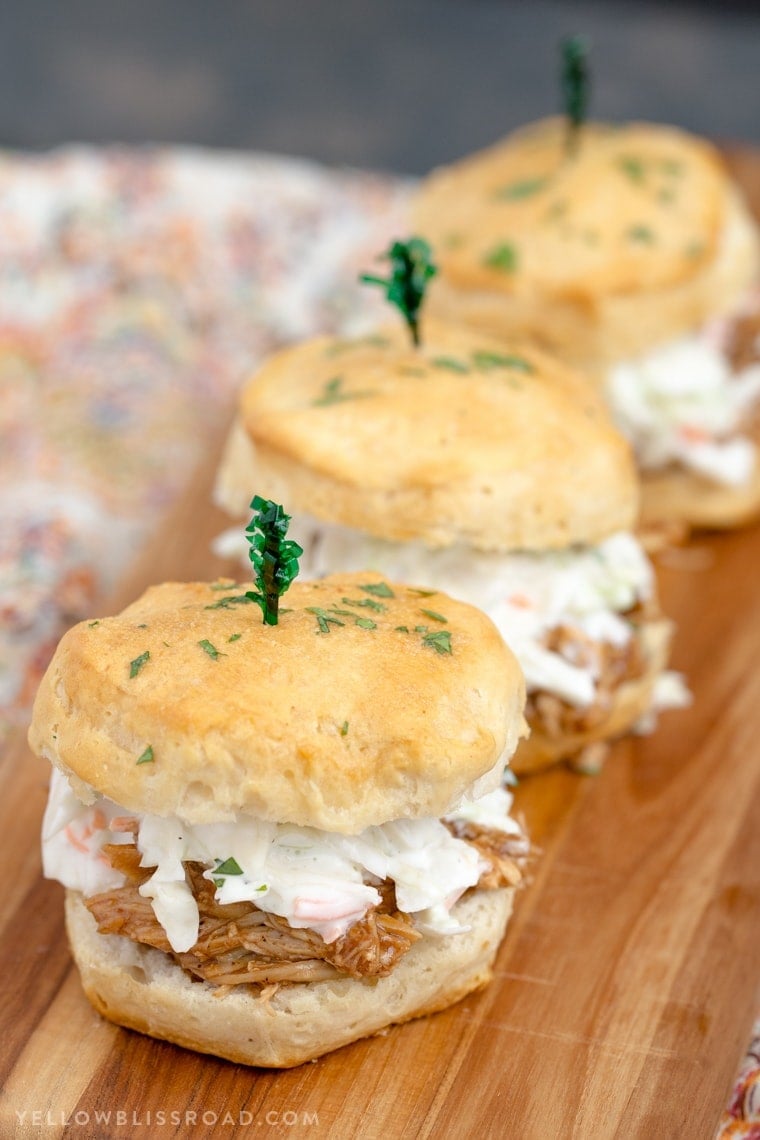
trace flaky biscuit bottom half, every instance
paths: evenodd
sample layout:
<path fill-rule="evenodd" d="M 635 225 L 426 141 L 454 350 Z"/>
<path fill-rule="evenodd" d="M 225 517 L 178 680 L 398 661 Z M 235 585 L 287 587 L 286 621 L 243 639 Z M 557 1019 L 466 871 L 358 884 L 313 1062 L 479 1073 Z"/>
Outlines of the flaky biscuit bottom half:
<path fill-rule="evenodd" d="M 749 482 L 738 486 L 731 486 L 714 482 L 681 466 L 671 465 L 662 470 L 641 471 L 641 508 L 640 525 L 643 530 L 669 524 L 679 524 L 686 530 L 725 530 L 748 525 L 760 517 L 760 463 L 756 462 Z M 760 446 L 760 430 L 751 432 L 756 447 Z"/>
<path fill-rule="evenodd" d="M 197 1051 L 247 1065 L 272 1068 L 290 1068 L 395 1025 L 445 1009 L 491 980 L 493 962 L 512 910 L 514 889 L 502 889 L 470 892 L 455 905 L 453 913 L 467 929 L 458 934 L 426 936 L 414 944 L 388 977 L 360 980 L 336 975 L 336 980 L 283 985 L 267 995 L 245 986 L 222 990 L 192 979 L 165 953 L 118 935 L 101 935 L 79 892 L 66 892 L 66 926 L 72 952 L 86 995 L 98 1013 L 116 1024 Z"/>

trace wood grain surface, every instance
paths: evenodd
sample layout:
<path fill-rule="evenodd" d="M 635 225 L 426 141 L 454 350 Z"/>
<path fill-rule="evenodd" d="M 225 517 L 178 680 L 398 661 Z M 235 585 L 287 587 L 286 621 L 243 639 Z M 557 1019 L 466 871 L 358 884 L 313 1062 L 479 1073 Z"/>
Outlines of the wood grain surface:
<path fill-rule="evenodd" d="M 0 758 L 0 837 L 4 859 L 0 988 L 0 1137 L 261 1136 L 272 1134 L 314 1138 L 513 1137 L 523 1140 L 712 1138 L 760 1003 L 760 828 L 756 825 L 760 788 L 760 528 L 702 538 L 658 560 L 663 609 L 678 622 L 673 664 L 687 673 L 694 707 L 664 716 L 655 735 L 620 742 L 599 777 L 583 777 L 561 769 L 523 780 L 516 797 L 540 852 L 499 954 L 492 986 L 443 1013 L 392 1030 L 291 1071 L 246 1070 L 117 1028 L 100 1019 L 82 995 L 65 942 L 61 887 L 41 879 L 38 838 L 48 776 L 47 766 L 31 756 L 20 732 Z M 162 532 L 103 613 L 122 606 L 153 580 L 209 578 L 230 568 L 209 555 L 208 539 L 224 525 L 208 500 L 218 440 L 210 440 L 207 459 Z M 760 202 L 760 159 L 739 152 L 731 157 L 744 182 Z"/>

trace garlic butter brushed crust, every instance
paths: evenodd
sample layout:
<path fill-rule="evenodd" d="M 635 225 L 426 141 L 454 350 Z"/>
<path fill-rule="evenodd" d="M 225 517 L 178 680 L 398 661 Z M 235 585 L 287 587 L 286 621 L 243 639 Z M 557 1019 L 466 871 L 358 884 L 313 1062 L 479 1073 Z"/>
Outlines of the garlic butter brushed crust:
<path fill-rule="evenodd" d="M 322 336 L 270 357 L 242 391 L 239 411 L 248 444 L 220 474 L 226 502 L 257 491 L 325 521 L 352 526 L 387 539 L 420 539 L 436 547 L 463 542 L 484 550 L 548 549 L 601 540 L 614 531 L 632 528 L 639 500 L 630 448 L 614 428 L 600 398 L 584 378 L 532 347 L 498 340 L 451 324 L 423 321 L 423 346 L 414 349 L 404 329 L 395 326 L 368 337 L 342 341 Z"/>
<path fill-rule="evenodd" d="M 438 816 L 451 808 L 478 778 L 491 774 L 491 786 L 497 785 L 503 757 L 511 754 L 523 730 L 524 685 L 520 668 L 489 619 L 475 608 L 444 596 L 389 583 L 373 572 L 295 583 L 282 599 L 279 625 L 264 626 L 259 605 L 228 602 L 248 587 L 198 583 L 170 583 L 153 587 L 118 616 L 78 624 L 63 637 L 39 689 L 29 735 L 33 750 L 127 809 L 180 817 L 191 823 L 224 821 L 243 815 L 349 833 L 399 817 Z"/>

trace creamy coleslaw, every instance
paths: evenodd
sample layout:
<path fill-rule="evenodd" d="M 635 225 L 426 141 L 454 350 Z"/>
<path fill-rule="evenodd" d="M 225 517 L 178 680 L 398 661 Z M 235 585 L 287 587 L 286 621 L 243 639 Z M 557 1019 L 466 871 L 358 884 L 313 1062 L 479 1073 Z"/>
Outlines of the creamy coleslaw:
<path fill-rule="evenodd" d="M 463 929 L 451 912 L 454 902 L 490 868 L 472 845 L 452 836 L 442 821 L 432 818 L 397 820 L 369 828 L 354 836 L 331 833 L 312 828 L 247 818 L 228 823 L 190 825 L 173 816 L 131 813 L 100 795 L 89 807 L 80 802 L 64 774 L 54 768 L 42 830 L 43 874 L 87 896 L 121 886 L 126 879 L 111 866 L 103 851 L 104 844 L 136 842 L 143 867 L 156 869 L 139 890 L 148 899 L 175 952 L 188 951 L 198 939 L 199 909 L 186 880 L 183 862 L 200 862 L 206 866 L 205 877 L 215 884 L 215 898 L 222 904 L 251 901 L 263 911 L 284 917 L 292 927 L 314 929 L 327 943 L 335 941 L 380 900 L 379 884 L 386 879 L 394 880 L 398 908 L 412 915 L 419 929 L 432 933 L 453 933 Z M 451 813 L 450 819 L 462 818 L 502 830 L 529 848 L 520 826 L 509 814 L 513 798 L 505 788 L 499 788 Z"/>
<path fill-rule="evenodd" d="M 733 487 L 744 486 L 751 479 L 757 460 L 756 445 L 740 431 L 748 411 L 760 397 L 760 362 L 734 372 L 725 348 L 722 325 L 714 325 L 658 349 L 634 361 L 620 363 L 609 372 L 607 389 L 610 406 L 618 426 L 630 441 L 643 468 L 653 470 L 676 462 L 716 483 Z"/>

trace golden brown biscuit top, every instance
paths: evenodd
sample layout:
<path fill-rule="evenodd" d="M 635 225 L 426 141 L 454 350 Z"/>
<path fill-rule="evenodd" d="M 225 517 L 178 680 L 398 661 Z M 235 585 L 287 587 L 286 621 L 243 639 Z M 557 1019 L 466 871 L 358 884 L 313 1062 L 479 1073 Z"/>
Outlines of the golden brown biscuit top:
<path fill-rule="evenodd" d="M 460 162 L 433 172 L 423 185 L 413 211 L 415 229 L 430 242 L 442 275 L 463 286 L 527 295 L 535 290 L 578 299 L 657 288 L 690 279 L 716 256 L 724 222 L 729 181 L 716 151 L 707 143 L 674 128 L 640 122 L 619 126 L 591 123 L 583 127 L 575 154 L 566 155 L 564 121 L 553 119 L 539 122 Z"/>
<path fill-rule="evenodd" d="M 277 455 L 285 502 L 329 521 L 342 522 L 393 539 L 419 537 L 443 546 L 462 540 L 486 549 L 514 549 L 516 543 L 537 547 L 595 540 L 632 525 L 637 503 L 636 475 L 629 447 L 612 424 L 601 397 L 587 380 L 535 348 L 496 340 L 460 327 L 427 321 L 423 325 L 423 345 L 415 350 L 401 327 L 353 340 L 318 338 L 272 356 L 241 393 L 240 414 L 252 443 L 263 460 Z M 308 490 L 328 478 L 333 492 L 316 502 Z M 536 520 L 515 531 L 512 522 L 524 514 Z M 558 518 L 550 539 L 541 531 L 545 520 Z"/>
<path fill-rule="evenodd" d="M 349 833 L 395 818 L 441 814 L 460 798 L 472 782 L 498 765 L 506 744 L 511 753 L 523 726 L 524 685 L 520 668 L 490 620 L 477 609 L 441 594 L 393 584 L 373 572 L 295 583 L 283 598 L 278 626 L 264 626 L 259 605 L 245 600 L 246 587 L 228 583 L 169 583 L 152 588 L 118 616 L 78 624 L 64 636 L 39 690 L 29 739 L 35 751 L 129 810 L 179 816 L 191 823 L 230 820 L 240 813 Z"/>

